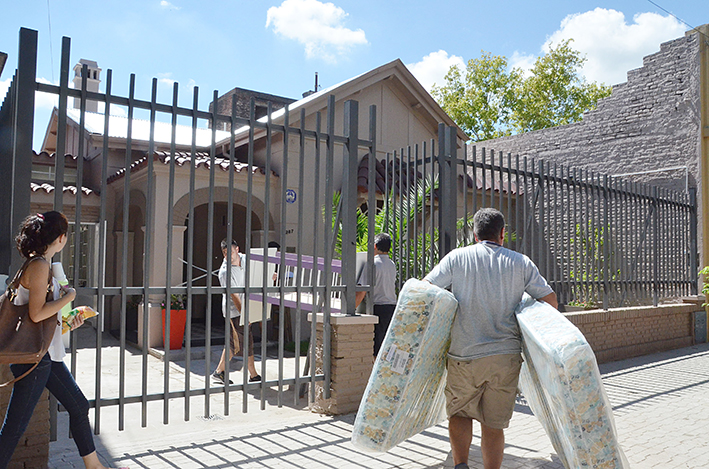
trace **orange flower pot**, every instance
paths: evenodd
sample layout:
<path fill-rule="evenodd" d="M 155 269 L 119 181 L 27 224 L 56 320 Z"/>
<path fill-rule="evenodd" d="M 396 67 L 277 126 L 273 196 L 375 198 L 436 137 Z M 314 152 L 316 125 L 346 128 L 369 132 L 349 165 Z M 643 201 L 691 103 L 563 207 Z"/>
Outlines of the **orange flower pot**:
<path fill-rule="evenodd" d="M 187 311 L 185 310 L 171 310 L 170 320 L 170 333 L 169 346 L 170 350 L 181 349 L 183 341 L 186 323 Z M 166 349 L 167 347 L 167 343 L 165 331 L 166 329 L 166 310 L 162 309 L 163 338 Z"/>

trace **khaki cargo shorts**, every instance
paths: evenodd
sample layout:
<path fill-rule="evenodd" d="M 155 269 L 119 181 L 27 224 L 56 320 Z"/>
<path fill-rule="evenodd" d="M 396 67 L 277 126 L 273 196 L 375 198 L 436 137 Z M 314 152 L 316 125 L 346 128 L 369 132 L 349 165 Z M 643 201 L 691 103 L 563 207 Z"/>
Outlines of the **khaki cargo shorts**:
<path fill-rule="evenodd" d="M 447 415 L 475 419 L 489 427 L 499 429 L 507 428 L 513 413 L 520 370 L 522 359 L 520 354 L 507 354 L 505 355 L 495 355 L 469 361 L 457 361 L 449 358 L 447 364 L 447 383 L 445 389 Z"/>

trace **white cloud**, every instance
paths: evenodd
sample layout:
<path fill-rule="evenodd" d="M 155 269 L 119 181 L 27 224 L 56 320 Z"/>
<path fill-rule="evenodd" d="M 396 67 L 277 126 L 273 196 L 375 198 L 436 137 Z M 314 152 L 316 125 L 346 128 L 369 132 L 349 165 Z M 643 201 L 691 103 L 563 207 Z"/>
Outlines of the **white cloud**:
<path fill-rule="evenodd" d="M 5 80 L 0 80 L 0 104 L 3 101 L 10 86 L 11 82 L 11 78 L 9 78 Z"/>
<path fill-rule="evenodd" d="M 51 110 L 55 107 L 58 107 L 58 95 L 54 94 L 39 92 L 35 92 L 35 109 L 47 109 Z M 53 83 L 49 80 L 44 78 L 37 78 L 37 81 L 42 83 L 49 84 L 58 85 L 58 83 Z M 73 105 L 73 98 L 69 98 L 69 105 Z"/>
<path fill-rule="evenodd" d="M 424 58 L 420 61 L 406 66 L 426 90 L 430 91 L 433 85 L 441 86 L 445 83 L 444 80 L 446 74 L 452 66 L 457 65 L 464 72 L 466 65 L 462 57 L 448 54 L 444 49 L 431 53 L 423 57 Z"/>
<path fill-rule="evenodd" d="M 561 23 L 560 28 L 550 36 L 542 47 L 543 51 L 548 51 L 550 46 L 558 44 L 562 40 L 573 38 L 571 46 L 586 56 L 587 60 L 582 71 L 588 80 L 602 82 L 611 85 L 627 81 L 627 71 L 642 66 L 643 57 L 658 51 L 661 43 L 684 35 L 685 28 L 679 21 L 670 16 L 664 16 L 654 13 L 639 13 L 634 16 L 631 24 L 627 23 L 623 13 L 610 9 L 597 8 L 594 10 L 567 16 Z"/>
<path fill-rule="evenodd" d="M 347 16 L 347 12 L 331 3 L 323 3 L 317 0 L 285 0 L 280 6 L 268 8 L 266 27 L 271 26 L 276 34 L 298 42 L 304 45 L 307 58 L 320 58 L 326 61 L 334 62 L 354 46 L 369 44 L 362 29 L 352 30 L 347 28 L 343 25 Z"/>
<path fill-rule="evenodd" d="M 534 55 L 528 55 L 515 51 L 512 56 L 508 61 L 508 66 L 510 69 L 515 68 L 521 69 L 524 75 L 528 77 L 531 73 L 531 70 L 534 65 L 536 58 Z"/>
<path fill-rule="evenodd" d="M 178 10 L 182 7 L 178 7 L 169 2 L 165 0 L 161 0 L 160 2 L 160 6 L 164 8 L 175 9 L 173 10 Z"/>

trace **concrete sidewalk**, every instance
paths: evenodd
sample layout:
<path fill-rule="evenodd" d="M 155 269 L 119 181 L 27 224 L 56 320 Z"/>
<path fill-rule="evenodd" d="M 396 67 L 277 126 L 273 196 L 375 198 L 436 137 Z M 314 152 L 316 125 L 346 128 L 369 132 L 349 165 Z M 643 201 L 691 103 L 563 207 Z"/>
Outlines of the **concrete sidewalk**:
<path fill-rule="evenodd" d="M 284 394 L 289 401 L 278 408 L 276 391 L 266 391 L 266 410 L 260 410 L 260 391 L 252 390 L 247 395 L 248 413 L 241 413 L 243 402 L 241 393 L 232 393 L 228 417 L 215 412 L 223 410 L 223 395 L 212 395 L 211 418 L 198 417 L 205 404 L 196 399 L 192 400 L 190 421 L 183 421 L 184 400 L 177 399 L 170 403 L 171 416 L 169 425 L 162 424 L 162 402 L 150 403 L 148 407 L 148 427 L 141 428 L 140 405 L 127 406 L 125 420 L 127 430 L 118 432 L 116 409 L 103 408 L 101 433 L 96 439 L 99 455 L 111 464 L 134 468 L 313 468 L 448 468 L 453 467 L 445 424 L 432 427 L 384 454 L 363 453 L 349 443 L 354 415 L 327 417 L 312 413 L 304 408 L 305 400 L 294 406 L 292 393 Z M 607 392 L 613 406 L 618 435 L 632 468 L 708 468 L 709 462 L 709 343 L 688 348 L 602 365 L 601 370 Z M 563 468 L 541 426 L 526 406 L 518 405 L 506 436 L 504 468 Z M 84 467 L 73 443 L 66 435 L 68 426 L 66 413 L 59 416 L 60 437 L 50 448 L 50 468 Z M 478 426 L 476 424 L 471 451 L 470 468 L 482 467 Z"/>

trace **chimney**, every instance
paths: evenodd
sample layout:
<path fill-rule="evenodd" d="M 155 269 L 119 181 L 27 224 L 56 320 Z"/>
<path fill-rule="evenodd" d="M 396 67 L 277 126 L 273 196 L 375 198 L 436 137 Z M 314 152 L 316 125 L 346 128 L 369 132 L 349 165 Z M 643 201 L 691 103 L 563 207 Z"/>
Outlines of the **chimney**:
<path fill-rule="evenodd" d="M 303 98 L 304 98 L 313 94 L 317 92 L 319 87 L 318 82 L 318 72 L 315 72 L 315 83 L 314 90 L 309 90 L 307 91 L 302 94 Z"/>
<path fill-rule="evenodd" d="M 87 91 L 99 93 L 100 74 L 101 70 L 95 61 L 81 59 L 79 62 L 74 68 L 75 75 L 73 79 L 74 87 L 76 89 L 81 89 L 82 79 L 82 73 L 83 65 L 87 65 Z M 98 112 L 98 101 L 87 100 L 86 105 L 86 112 Z M 74 98 L 74 108 L 79 109 L 80 107 L 80 98 Z"/>

